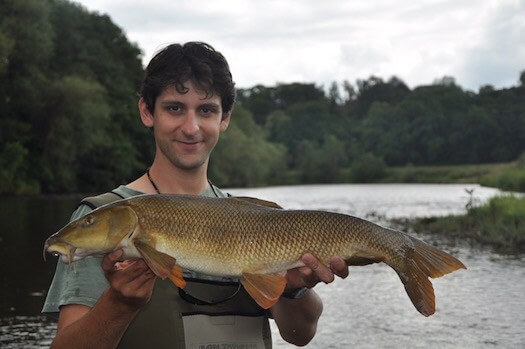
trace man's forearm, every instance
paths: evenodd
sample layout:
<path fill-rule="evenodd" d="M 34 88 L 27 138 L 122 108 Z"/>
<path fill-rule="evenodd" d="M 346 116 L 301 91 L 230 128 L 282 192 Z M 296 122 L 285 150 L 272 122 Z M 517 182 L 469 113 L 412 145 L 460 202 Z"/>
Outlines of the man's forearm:
<path fill-rule="evenodd" d="M 116 348 L 127 328 L 138 312 L 138 309 L 117 301 L 108 289 L 103 294 L 97 303 L 86 314 L 76 321 L 65 327 L 58 330 L 56 337 L 51 346 L 52 349 L 63 348 L 97 348 L 101 349 L 110 348 Z"/>
<path fill-rule="evenodd" d="M 282 297 L 271 309 L 272 314 L 279 329 L 282 338 L 288 342 L 297 345 L 305 345 L 309 343 L 316 333 L 317 323 L 323 309 L 323 305 L 319 296 L 310 288 L 301 299 L 289 299 Z"/>

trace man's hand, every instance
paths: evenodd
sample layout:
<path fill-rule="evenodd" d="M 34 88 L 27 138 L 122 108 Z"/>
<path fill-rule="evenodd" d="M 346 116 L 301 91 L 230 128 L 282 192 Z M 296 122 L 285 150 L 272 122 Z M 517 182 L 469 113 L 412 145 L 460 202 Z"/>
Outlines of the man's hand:
<path fill-rule="evenodd" d="M 138 309 L 145 305 L 150 300 L 156 278 L 155 274 L 151 270 L 142 259 L 125 260 L 124 262 L 118 263 L 119 258 L 122 256 L 122 250 L 118 250 L 104 256 L 101 266 L 110 285 L 108 294 L 113 300 L 134 308 Z"/>
<path fill-rule="evenodd" d="M 288 342 L 297 345 L 303 346 L 310 342 L 316 332 L 318 320 L 322 312 L 323 306 L 322 302 L 318 295 L 312 290 L 308 290 L 303 297 L 296 299 L 290 299 L 282 296 L 277 303 L 270 309 L 283 339 Z M 287 282 L 287 288 L 291 290 L 306 287 L 310 289 L 320 282 L 329 283 L 334 281 L 336 275 L 342 278 L 346 278 L 349 273 L 348 268 L 344 260 L 339 257 L 332 257 L 329 262 L 329 266 L 325 265 L 310 253 L 305 253 L 301 259 L 305 266 L 293 269 L 287 271 L 285 275 Z"/>
<path fill-rule="evenodd" d="M 349 275 L 349 270 L 344 260 L 339 257 L 332 257 L 329 262 L 329 266 L 325 265 L 310 253 L 305 253 L 301 259 L 305 266 L 289 270 L 286 272 L 287 288 L 291 289 L 304 287 L 311 288 L 315 286 L 318 282 L 330 283 L 334 281 L 336 275 L 344 279 Z"/>
<path fill-rule="evenodd" d="M 60 308 L 57 334 L 50 348 L 116 348 L 128 326 L 140 309 L 150 300 L 156 278 L 153 273 L 142 259 L 125 260 L 122 264 L 117 262 L 122 255 L 122 250 L 118 250 L 104 256 L 101 266 L 110 285 L 92 308 L 81 304 L 69 304 Z"/>

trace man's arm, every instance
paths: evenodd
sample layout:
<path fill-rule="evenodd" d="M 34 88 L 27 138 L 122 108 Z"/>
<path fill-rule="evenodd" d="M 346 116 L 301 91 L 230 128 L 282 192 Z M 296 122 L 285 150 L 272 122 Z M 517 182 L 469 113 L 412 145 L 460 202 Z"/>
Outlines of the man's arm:
<path fill-rule="evenodd" d="M 283 339 L 293 344 L 301 346 L 308 344 L 313 338 L 316 332 L 318 320 L 323 310 L 323 305 L 321 299 L 311 288 L 320 282 L 329 283 L 333 282 L 336 275 L 342 278 L 346 278 L 349 274 L 345 261 L 338 257 L 333 257 L 330 261 L 330 267 L 326 266 L 310 254 L 305 254 L 302 259 L 305 267 L 289 270 L 286 275 L 288 284 L 287 287 L 292 289 L 296 288 L 305 287 L 309 288 L 305 294 L 299 299 L 290 299 L 283 297 L 270 309 Z"/>
<path fill-rule="evenodd" d="M 58 324 L 57 334 L 50 348 L 115 348 L 129 325 L 143 305 L 147 303 L 151 297 L 155 280 L 155 276 L 147 266 L 143 260 L 128 262 L 124 268 L 117 270 L 115 264 L 123 253 L 119 250 L 105 256 L 102 262 L 102 268 L 110 285 L 104 292 L 93 308 L 76 304 L 61 306 Z"/>

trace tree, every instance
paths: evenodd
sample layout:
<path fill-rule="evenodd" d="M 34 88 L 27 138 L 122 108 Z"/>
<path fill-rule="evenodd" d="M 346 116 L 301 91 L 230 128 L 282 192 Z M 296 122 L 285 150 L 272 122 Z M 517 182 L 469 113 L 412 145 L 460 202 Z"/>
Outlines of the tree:
<path fill-rule="evenodd" d="M 106 183 L 127 180 L 135 172 L 144 171 L 144 164 L 152 155 L 151 138 L 140 122 L 136 109 L 136 96 L 143 74 L 140 49 L 128 42 L 121 29 L 114 25 L 108 16 L 90 13 L 80 6 L 65 1 L 5 0 L 0 3 L 0 96 L 0 121 L 1 161 L 12 161 L 18 177 L 25 185 L 9 185 L 11 191 L 74 191 L 78 188 L 85 190 L 107 190 Z M 118 156 L 118 162 L 104 160 L 110 155 Z M 7 169 L 2 174 L 13 172 Z"/>
<path fill-rule="evenodd" d="M 400 103 L 410 91 L 406 84 L 396 77 L 391 77 L 389 81 L 385 83 L 382 79 L 374 76 L 372 76 L 366 80 L 357 80 L 358 94 L 355 105 L 355 112 L 359 118 L 363 118 L 368 111 L 371 105 L 375 102 L 386 102 L 393 105 Z"/>
<path fill-rule="evenodd" d="M 110 109 L 105 99 L 105 89 L 95 81 L 87 81 L 81 78 L 73 76 L 67 76 L 54 82 L 50 89 L 51 103 L 47 113 L 48 130 L 44 132 L 43 149 L 41 157 L 42 171 L 46 174 L 44 190 L 49 191 L 64 191 L 81 189 L 77 174 L 84 170 L 78 160 L 91 152 L 98 147 L 102 147 L 106 144 L 112 144 L 112 138 L 109 133 L 109 115 Z"/>
<path fill-rule="evenodd" d="M 335 81 L 331 83 L 331 84 L 328 91 L 328 99 L 330 103 L 330 110 L 335 111 L 337 107 L 342 105 L 343 104 L 343 100 L 340 94 L 339 89 L 339 88 L 336 82 Z"/>
<path fill-rule="evenodd" d="M 228 131 L 222 134 L 218 144 L 212 155 L 209 172 L 212 180 L 219 185 L 239 187 L 263 185 L 269 183 L 278 183 L 284 176 L 286 165 L 286 151 L 282 145 L 271 143 L 266 140 L 262 127 L 255 123 L 250 112 L 238 105 L 234 110 Z"/>

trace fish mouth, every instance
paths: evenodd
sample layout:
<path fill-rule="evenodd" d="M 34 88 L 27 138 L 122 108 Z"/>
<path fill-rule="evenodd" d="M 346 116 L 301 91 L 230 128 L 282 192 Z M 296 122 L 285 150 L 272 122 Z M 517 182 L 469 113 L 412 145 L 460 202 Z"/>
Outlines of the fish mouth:
<path fill-rule="evenodd" d="M 46 252 L 50 253 L 55 256 L 60 256 L 63 262 L 69 264 L 74 260 L 74 255 L 76 247 L 70 244 L 63 242 L 54 242 L 49 240 L 45 242 L 44 251 L 44 259 L 45 261 Z"/>

